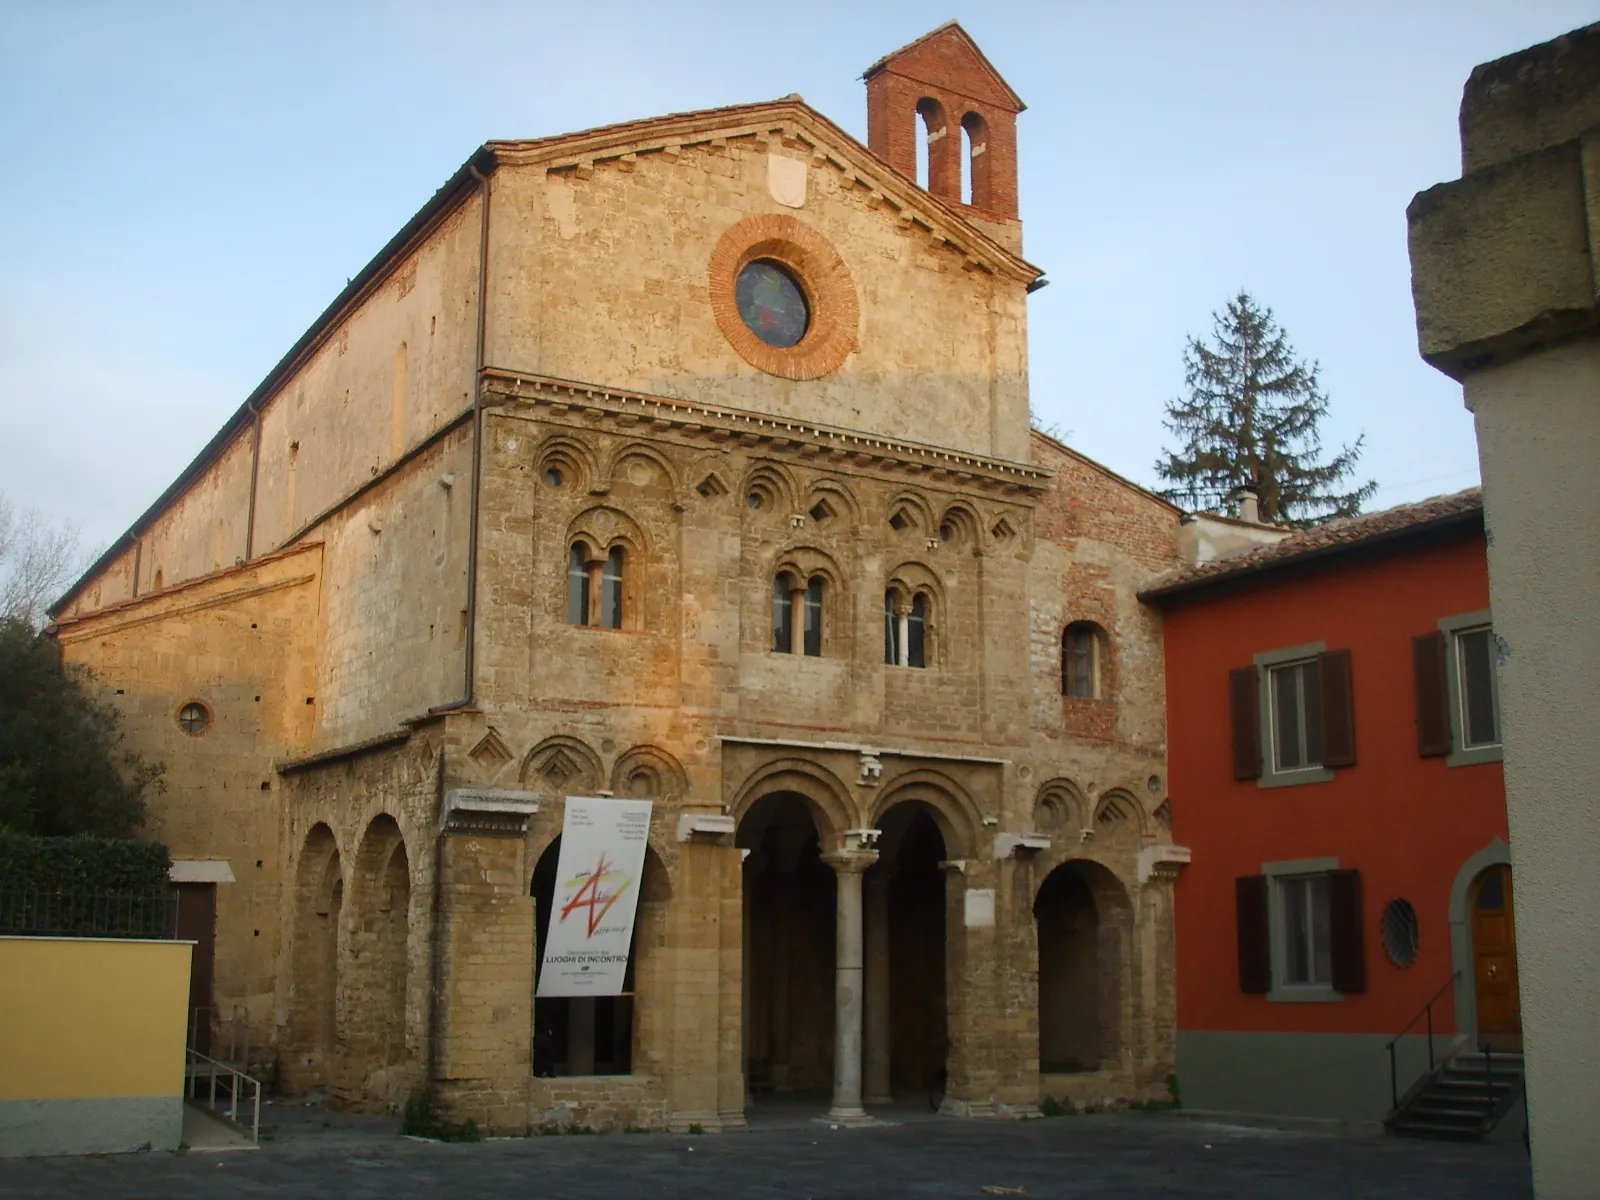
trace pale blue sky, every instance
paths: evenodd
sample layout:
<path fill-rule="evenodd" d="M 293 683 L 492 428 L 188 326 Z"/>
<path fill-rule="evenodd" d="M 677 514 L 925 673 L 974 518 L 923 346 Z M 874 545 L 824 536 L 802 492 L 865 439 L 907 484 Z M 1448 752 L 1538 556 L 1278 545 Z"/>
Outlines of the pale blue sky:
<path fill-rule="evenodd" d="M 1383 483 L 1375 507 L 1475 483 L 1475 443 L 1458 387 L 1416 358 L 1403 211 L 1413 192 L 1459 174 L 1456 105 L 1471 67 L 1592 20 L 1593 0 L 1052 4 L 644 4 L 195 3 L 2 0 L 0 25 L 0 491 L 81 524 L 89 542 L 107 543 L 150 503 L 343 285 L 484 139 L 544 135 L 639 117 L 798 93 L 864 141 L 864 67 L 949 17 L 959 19 L 1030 106 L 1019 126 L 1026 256 L 1047 269 L 1052 284 L 1030 300 L 1033 406 L 1078 448 L 1145 484 L 1162 444 L 1161 405 L 1182 387 L 1181 346 L 1239 286 L 1273 307 L 1302 353 L 1320 360 L 1333 407 L 1330 442 L 1367 432 L 1366 471 Z"/>

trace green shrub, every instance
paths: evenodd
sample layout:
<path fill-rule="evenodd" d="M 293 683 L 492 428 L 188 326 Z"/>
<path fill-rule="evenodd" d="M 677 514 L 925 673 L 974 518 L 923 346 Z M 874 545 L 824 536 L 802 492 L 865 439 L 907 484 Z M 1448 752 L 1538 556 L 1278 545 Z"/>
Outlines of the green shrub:
<path fill-rule="evenodd" d="M 0 889 L 77 892 L 130 892 L 165 895 L 171 862 L 167 847 L 159 843 L 85 836 L 47 837 L 0 830 Z"/>
<path fill-rule="evenodd" d="M 1040 1106 L 1040 1111 L 1044 1117 L 1051 1118 L 1071 1115 L 1074 1111 L 1070 1105 L 1065 1104 L 1052 1096 L 1046 1095 Z"/>
<path fill-rule="evenodd" d="M 435 1107 L 431 1097 L 423 1094 L 406 1102 L 400 1134 L 447 1142 L 478 1142 L 483 1140 L 475 1120 L 469 1117 L 463 1124 L 455 1124 L 445 1121 Z"/>

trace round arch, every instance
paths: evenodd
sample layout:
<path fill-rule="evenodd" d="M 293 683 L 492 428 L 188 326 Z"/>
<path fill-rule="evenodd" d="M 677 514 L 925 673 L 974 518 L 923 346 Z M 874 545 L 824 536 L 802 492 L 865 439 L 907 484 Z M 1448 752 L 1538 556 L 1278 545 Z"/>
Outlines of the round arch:
<path fill-rule="evenodd" d="M 935 769 L 920 768 L 896 777 L 884 788 L 872 813 L 873 826 L 877 825 L 891 807 L 909 801 L 919 801 L 927 806 L 939 828 L 949 857 L 958 859 L 978 857 L 980 832 L 983 827 L 981 811 L 966 789 L 951 777 Z"/>
<path fill-rule="evenodd" d="M 1477 1028 L 1477 1001 L 1475 983 L 1475 953 L 1472 924 L 1472 889 L 1479 876 L 1494 866 L 1513 866 L 1511 847 L 1497 835 L 1487 846 L 1467 858 L 1460 867 L 1452 883 L 1448 910 L 1452 965 L 1457 974 L 1455 997 L 1457 1032 L 1471 1035 Z"/>
<path fill-rule="evenodd" d="M 1121 1068 L 1133 1043 L 1125 997 L 1136 994 L 1133 904 L 1126 887 L 1108 867 L 1091 859 L 1073 858 L 1059 864 L 1038 881 L 1033 904 L 1038 960 L 1038 1018 L 1040 1071 L 1047 1073 Z"/>
<path fill-rule="evenodd" d="M 767 763 L 753 771 L 740 787 L 730 812 L 740 824 L 758 801 L 775 793 L 786 792 L 798 795 L 805 801 L 824 844 L 836 843 L 846 830 L 859 827 L 855 807 L 848 788 L 830 771 L 808 760 L 796 758 L 786 758 Z"/>

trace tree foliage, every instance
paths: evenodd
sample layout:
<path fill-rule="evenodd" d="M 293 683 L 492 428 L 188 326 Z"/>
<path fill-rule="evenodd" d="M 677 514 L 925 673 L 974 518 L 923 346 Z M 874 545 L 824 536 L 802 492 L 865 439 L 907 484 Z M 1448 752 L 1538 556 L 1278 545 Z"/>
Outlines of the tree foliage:
<path fill-rule="evenodd" d="M 162 765 L 149 763 L 125 747 L 119 711 L 93 695 L 87 671 L 63 663 L 56 643 L 16 617 L 0 617 L 0 829 L 51 836 L 89 834 L 107 837 L 129 837 L 144 821 L 146 795 L 161 787 Z"/>
<path fill-rule="evenodd" d="M 0 491 L 0 616 L 18 619 L 36 629 L 44 624 L 46 606 L 60 595 L 83 565 L 78 529 L 68 524 L 52 522 L 35 508 L 19 513 L 4 493 Z"/>
<path fill-rule="evenodd" d="M 1352 486 L 1365 435 L 1325 460 L 1319 428 L 1330 404 L 1319 385 L 1319 364 L 1299 358 L 1269 309 L 1241 290 L 1220 312 L 1214 313 L 1211 345 L 1190 336 L 1184 354 L 1187 397 L 1169 402 L 1164 426 L 1182 442 L 1155 463 L 1159 476 L 1170 485 L 1161 494 L 1188 509 L 1238 513 L 1238 491 L 1247 488 L 1257 493 L 1262 521 L 1303 526 L 1356 513 L 1378 488 L 1374 480 Z"/>

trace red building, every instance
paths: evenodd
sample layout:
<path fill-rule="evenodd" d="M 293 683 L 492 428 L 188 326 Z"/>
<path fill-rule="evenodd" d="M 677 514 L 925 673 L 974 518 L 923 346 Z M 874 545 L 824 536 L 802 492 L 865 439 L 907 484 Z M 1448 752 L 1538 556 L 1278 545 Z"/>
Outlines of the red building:
<path fill-rule="evenodd" d="M 1475 490 L 1322 526 L 1169 574 L 1141 596 L 1164 611 L 1173 835 L 1193 856 L 1176 889 L 1179 1086 L 1186 1108 L 1376 1122 L 1415 1084 L 1429 1093 L 1411 1102 L 1417 1124 L 1479 1129 L 1465 1115 L 1475 1106 L 1512 1104 L 1521 1066 L 1517 1057 L 1476 1054 L 1480 1037 L 1505 1050 L 1520 1050 L 1508 833 L 1500 757 L 1495 669 L 1481 497 Z M 1511 1078 L 1456 1105 L 1439 1100 L 1468 1062 Z M 1428 1020 L 1436 1058 L 1467 1052 L 1429 1086 Z M 1389 1043 L 1403 1033 L 1395 1053 L 1392 1091 Z"/>

